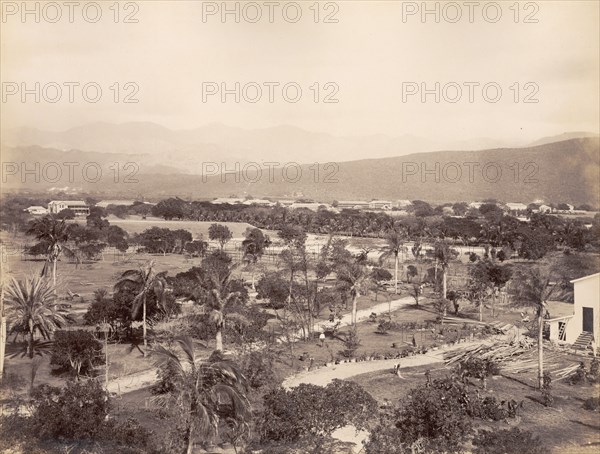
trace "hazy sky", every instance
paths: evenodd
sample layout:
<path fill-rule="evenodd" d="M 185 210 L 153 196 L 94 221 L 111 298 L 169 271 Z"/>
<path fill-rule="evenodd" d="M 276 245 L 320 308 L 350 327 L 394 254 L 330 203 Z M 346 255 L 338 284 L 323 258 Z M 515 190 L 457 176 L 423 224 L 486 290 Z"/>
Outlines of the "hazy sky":
<path fill-rule="evenodd" d="M 239 24 L 234 14 L 221 18 L 222 2 L 178 1 L 120 2 L 116 24 L 114 1 L 100 2 L 102 17 L 93 24 L 97 12 L 92 2 L 75 2 L 71 24 L 68 5 L 63 2 L 28 2 L 29 9 L 39 8 L 39 24 L 35 12 L 22 17 L 22 2 L 2 2 L 1 45 L 2 127 L 28 126 L 55 131 L 95 121 L 153 121 L 174 129 L 193 128 L 213 121 L 250 129 L 285 124 L 342 135 L 367 134 L 414 135 L 437 139 L 495 138 L 505 140 L 530 140 L 567 131 L 599 131 L 599 1 L 555 1 L 521 2 L 516 9 L 513 2 L 475 2 L 472 12 L 465 2 L 427 2 L 427 9 L 439 9 L 439 23 L 433 13 L 421 17 L 422 2 L 379 1 L 291 2 L 226 3 L 229 9 L 239 8 Z M 202 99 L 205 82 L 223 83 L 235 91 L 235 82 L 240 82 L 240 103 L 230 93 L 223 103 L 219 94 Z M 103 89 L 97 103 L 84 100 L 81 87 L 90 82 Z M 435 88 L 436 81 L 440 84 L 438 104 L 432 92 L 422 101 L 420 94 L 407 95 L 407 89 Z M 39 104 L 31 93 L 21 102 L 22 82 L 35 91 L 35 82 L 40 82 Z M 139 103 L 124 103 L 122 98 L 136 87 L 123 85 L 130 81 L 140 89 L 133 97 Z M 285 101 L 281 88 L 288 83 L 288 100 L 296 96 L 295 86 L 303 91 L 296 103 Z M 324 97 L 337 89 L 337 103 L 323 103 Z M 67 82 L 76 82 L 71 104 Z M 257 103 L 247 102 L 257 96 L 256 83 L 263 91 Z M 276 83 L 271 104 L 267 82 Z M 96 96 L 94 85 L 88 86 L 88 100 Z M 464 83 L 472 83 L 473 102 L 469 102 L 469 87 Z M 338 23 L 323 23 L 327 14 Z M 137 23 L 123 22 L 128 13 Z M 317 83 L 319 87 L 319 103 L 314 100 Z M 259 10 L 262 16 L 256 23 L 251 23 Z M 60 97 L 54 84 L 63 87 Z M 303 15 L 293 24 L 299 9 Z M 273 24 L 268 16 L 272 7 Z M 217 8 L 216 14 L 203 16 Z"/>

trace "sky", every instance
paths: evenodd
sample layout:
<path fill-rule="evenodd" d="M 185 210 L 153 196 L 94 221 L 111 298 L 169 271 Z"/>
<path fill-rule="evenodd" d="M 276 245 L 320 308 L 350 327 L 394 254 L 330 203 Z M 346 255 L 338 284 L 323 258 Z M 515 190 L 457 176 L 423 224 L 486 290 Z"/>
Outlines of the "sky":
<path fill-rule="evenodd" d="M 63 2 L 26 2 L 30 12 L 23 15 L 23 2 L 1 2 L 0 77 L 2 82 L 1 129 L 23 126 L 49 130 L 62 130 L 92 122 L 152 121 L 173 129 L 189 129 L 212 123 L 255 129 L 285 124 L 337 135 L 413 135 L 439 140 L 459 140 L 485 137 L 507 141 L 525 141 L 569 131 L 599 131 L 599 108 L 600 1 L 474 2 L 472 11 L 467 2 L 341 1 L 337 2 L 217 2 L 152 0 L 131 2 L 77 2 L 71 7 Z M 222 17 L 224 6 L 233 12 Z M 223 87 L 230 92 L 221 98 Z M 423 5 L 431 12 L 423 15 Z"/>

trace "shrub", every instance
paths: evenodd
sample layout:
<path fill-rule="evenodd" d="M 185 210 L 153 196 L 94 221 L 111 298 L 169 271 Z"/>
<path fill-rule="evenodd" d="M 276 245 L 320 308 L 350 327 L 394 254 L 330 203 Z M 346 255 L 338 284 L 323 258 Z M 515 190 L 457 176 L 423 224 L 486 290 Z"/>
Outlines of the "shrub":
<path fill-rule="evenodd" d="M 263 442 L 276 441 L 289 443 L 304 439 L 316 439 L 328 435 L 336 429 L 352 423 L 356 428 L 365 428 L 369 420 L 373 419 L 377 413 L 377 403 L 370 394 L 359 385 L 350 381 L 342 381 L 337 379 L 325 387 L 306 384 L 302 384 L 290 390 L 280 388 L 269 393 L 264 396 L 264 409 L 259 422 L 259 431 Z"/>
<path fill-rule="evenodd" d="M 246 378 L 248 383 L 251 388 L 258 389 L 266 386 L 275 384 L 275 375 L 273 369 L 273 360 L 272 356 L 263 352 L 252 352 L 241 359 L 240 363 L 242 372 Z"/>
<path fill-rule="evenodd" d="M 598 411 L 600 407 L 600 397 L 591 397 L 587 399 L 586 399 L 583 406 L 587 410 L 594 411 Z"/>
<path fill-rule="evenodd" d="M 493 432 L 484 430 L 478 432 L 476 436 L 473 438 L 474 454 L 543 454 L 547 452 L 547 448 L 542 444 L 539 438 L 528 431 L 523 431 L 516 427 L 509 430 L 505 429 Z"/>
<path fill-rule="evenodd" d="M 339 351 L 340 355 L 346 358 L 352 358 L 354 355 L 357 349 L 360 345 L 360 340 L 356 331 L 356 329 L 351 329 L 346 335 L 344 342 L 344 346 L 345 346 L 344 350 Z"/>
<path fill-rule="evenodd" d="M 469 396 L 469 390 L 465 385 L 450 378 L 434 380 L 429 387 L 413 388 L 404 400 L 395 415 L 395 426 L 401 429 L 400 442 L 411 444 L 422 438 L 435 441 L 440 451 L 457 452 L 472 430 L 472 424 L 468 416 L 474 416 L 471 402 L 475 396 Z"/>
<path fill-rule="evenodd" d="M 52 387 L 44 384 L 35 388 L 32 394 L 34 409 L 32 416 L 33 429 L 42 437 L 46 436 L 55 438 L 60 437 L 70 439 L 95 439 L 100 432 L 104 421 L 109 411 L 109 402 L 107 393 L 97 381 L 93 380 L 82 382 L 76 382 L 70 381 L 65 388 Z"/>
<path fill-rule="evenodd" d="M 91 332 L 82 330 L 74 331 L 56 331 L 54 335 L 54 342 L 52 346 L 52 353 L 50 364 L 58 366 L 59 370 L 68 370 L 75 376 L 90 373 L 94 367 L 104 364 L 105 360 L 103 352 L 103 346 L 101 342 L 97 340 Z"/>

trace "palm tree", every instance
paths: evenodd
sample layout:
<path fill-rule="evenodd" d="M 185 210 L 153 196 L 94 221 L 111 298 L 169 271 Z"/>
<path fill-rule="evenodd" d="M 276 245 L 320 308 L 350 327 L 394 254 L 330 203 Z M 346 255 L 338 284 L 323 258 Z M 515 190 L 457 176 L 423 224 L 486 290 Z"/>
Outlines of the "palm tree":
<path fill-rule="evenodd" d="M 154 292 L 161 302 L 165 295 L 165 290 L 167 285 L 164 276 L 165 273 L 155 273 L 154 268 L 154 261 L 151 260 L 137 270 L 128 270 L 123 273 L 114 287 L 115 291 L 120 290 L 129 285 L 135 286 L 137 293 L 132 302 L 132 319 L 136 318 L 141 306 L 142 308 L 143 340 L 144 346 L 143 356 L 146 357 L 147 351 L 147 298 L 150 291 Z"/>
<path fill-rule="evenodd" d="M 195 354 L 191 337 L 180 337 L 177 342 L 183 354 L 181 359 L 172 351 L 158 345 L 153 351 L 158 357 L 157 366 L 172 376 L 173 386 L 164 394 L 156 396 L 155 401 L 162 406 L 175 409 L 183 413 L 185 423 L 184 454 L 192 454 L 195 439 L 211 440 L 218 435 L 219 422 L 226 420 L 236 427 L 247 426 L 251 415 L 249 402 L 246 396 L 247 388 L 246 379 L 232 363 L 221 361 L 201 363 Z"/>
<path fill-rule="evenodd" d="M 442 298 L 447 300 L 447 272 L 452 255 L 449 245 L 443 241 L 438 241 L 435 245 L 434 250 L 434 254 L 436 261 L 436 263 L 440 265 L 442 269 Z"/>
<path fill-rule="evenodd" d="M 404 234 L 395 228 L 389 232 L 386 237 L 386 243 L 385 250 L 380 257 L 380 262 L 392 256 L 394 257 L 394 262 L 395 266 L 394 270 L 394 274 L 395 294 L 398 294 L 398 279 L 399 257 L 403 249 L 405 238 Z"/>
<path fill-rule="evenodd" d="M 218 272 L 210 270 L 207 271 L 208 285 L 211 296 L 210 304 L 212 309 L 210 316 L 211 321 L 215 324 L 216 330 L 215 339 L 216 345 L 215 349 L 218 351 L 223 351 L 223 331 L 225 319 L 225 308 L 236 300 L 240 296 L 240 292 L 231 291 L 230 286 L 231 282 L 230 279 L 234 266 L 230 266 L 226 272 Z"/>
<path fill-rule="evenodd" d="M 7 307 L 7 317 L 11 325 L 11 331 L 19 331 L 28 335 L 27 346 L 27 354 L 30 359 L 34 357 L 35 334 L 38 333 L 46 340 L 50 339 L 52 332 L 65 326 L 70 321 L 66 304 L 57 304 L 54 288 L 47 280 L 35 276 L 20 280 L 12 279 L 5 289 L 5 299 Z"/>
<path fill-rule="evenodd" d="M 367 290 L 371 275 L 366 266 L 360 263 L 353 262 L 355 263 L 345 263 L 338 267 L 337 274 L 338 278 L 341 282 L 345 283 L 352 296 L 352 308 L 351 323 L 356 327 L 357 319 L 357 301 L 361 294 L 363 292 Z"/>
<path fill-rule="evenodd" d="M 49 215 L 32 221 L 26 233 L 35 236 L 37 240 L 47 245 L 47 259 L 42 270 L 41 276 L 47 276 L 51 264 L 52 268 L 53 286 L 56 287 L 56 269 L 58 258 L 63 250 L 69 250 L 63 245 L 68 241 L 69 235 L 65 218 L 61 220 Z"/>
<path fill-rule="evenodd" d="M 517 305 L 532 307 L 536 313 L 538 332 L 538 383 L 539 389 L 542 389 L 544 372 L 543 363 L 543 345 L 544 315 L 547 304 L 546 304 L 552 295 L 560 291 L 560 286 L 555 284 L 551 283 L 550 275 L 543 272 L 538 268 L 533 268 L 517 273 L 515 285 L 512 286 L 516 296 L 515 300 Z"/>

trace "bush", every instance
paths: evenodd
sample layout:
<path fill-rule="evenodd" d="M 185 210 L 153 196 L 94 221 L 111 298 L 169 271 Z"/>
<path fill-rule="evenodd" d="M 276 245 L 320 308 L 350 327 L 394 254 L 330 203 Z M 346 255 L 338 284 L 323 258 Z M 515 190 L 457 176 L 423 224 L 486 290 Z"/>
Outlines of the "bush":
<path fill-rule="evenodd" d="M 467 386 L 450 378 L 434 380 L 430 386 L 412 389 L 396 411 L 392 420 L 394 426 L 399 429 L 398 436 L 398 442 L 411 445 L 423 438 L 437 446 L 438 451 L 457 452 L 472 430 L 472 424 L 469 417 L 474 417 L 476 411 L 472 403 L 478 398 L 470 393 Z"/>
<path fill-rule="evenodd" d="M 69 371 L 76 377 L 82 374 L 88 374 L 97 366 L 104 364 L 105 360 L 103 352 L 103 346 L 101 342 L 97 340 L 93 334 L 88 331 L 80 330 L 75 331 L 56 331 L 54 335 L 54 342 L 52 346 L 52 353 L 50 364 L 58 366 L 58 370 Z"/>
<path fill-rule="evenodd" d="M 587 399 L 586 399 L 583 406 L 587 410 L 594 411 L 598 411 L 600 407 L 600 397 L 591 397 Z"/>
<path fill-rule="evenodd" d="M 484 430 L 479 431 L 473 440 L 474 450 L 474 454 L 543 454 L 548 452 L 546 447 L 542 444 L 540 439 L 528 431 L 523 431 L 516 427 L 509 430 L 505 429 L 493 432 Z"/>
<path fill-rule="evenodd" d="M 259 431 L 263 442 L 273 441 L 286 442 L 295 442 L 301 439 L 310 439 L 315 440 L 329 434 L 338 428 L 350 424 L 358 428 L 366 428 L 368 421 L 373 419 L 377 413 L 377 403 L 370 394 L 359 385 L 350 381 L 342 381 L 337 379 L 325 387 L 306 384 L 302 384 L 290 390 L 280 388 L 269 393 L 264 396 L 264 409 L 259 422 Z"/>
<path fill-rule="evenodd" d="M 251 388 L 258 389 L 270 385 L 275 385 L 275 375 L 273 369 L 273 360 L 272 356 L 263 352 L 252 352 L 240 359 L 241 370 Z"/>
<path fill-rule="evenodd" d="M 356 329 L 351 329 L 346 335 L 344 342 L 345 349 L 338 352 L 340 355 L 346 358 L 352 358 L 354 355 L 357 349 L 360 345 L 360 340 L 356 331 Z"/>
<path fill-rule="evenodd" d="M 70 381 L 65 388 L 52 387 L 44 384 L 35 388 L 32 394 L 34 409 L 32 417 L 32 422 L 35 432 L 40 435 L 55 438 L 60 437 L 70 439 L 95 439 L 100 432 L 109 410 L 108 394 L 96 380 L 89 380 L 84 382 L 76 382 Z"/>

